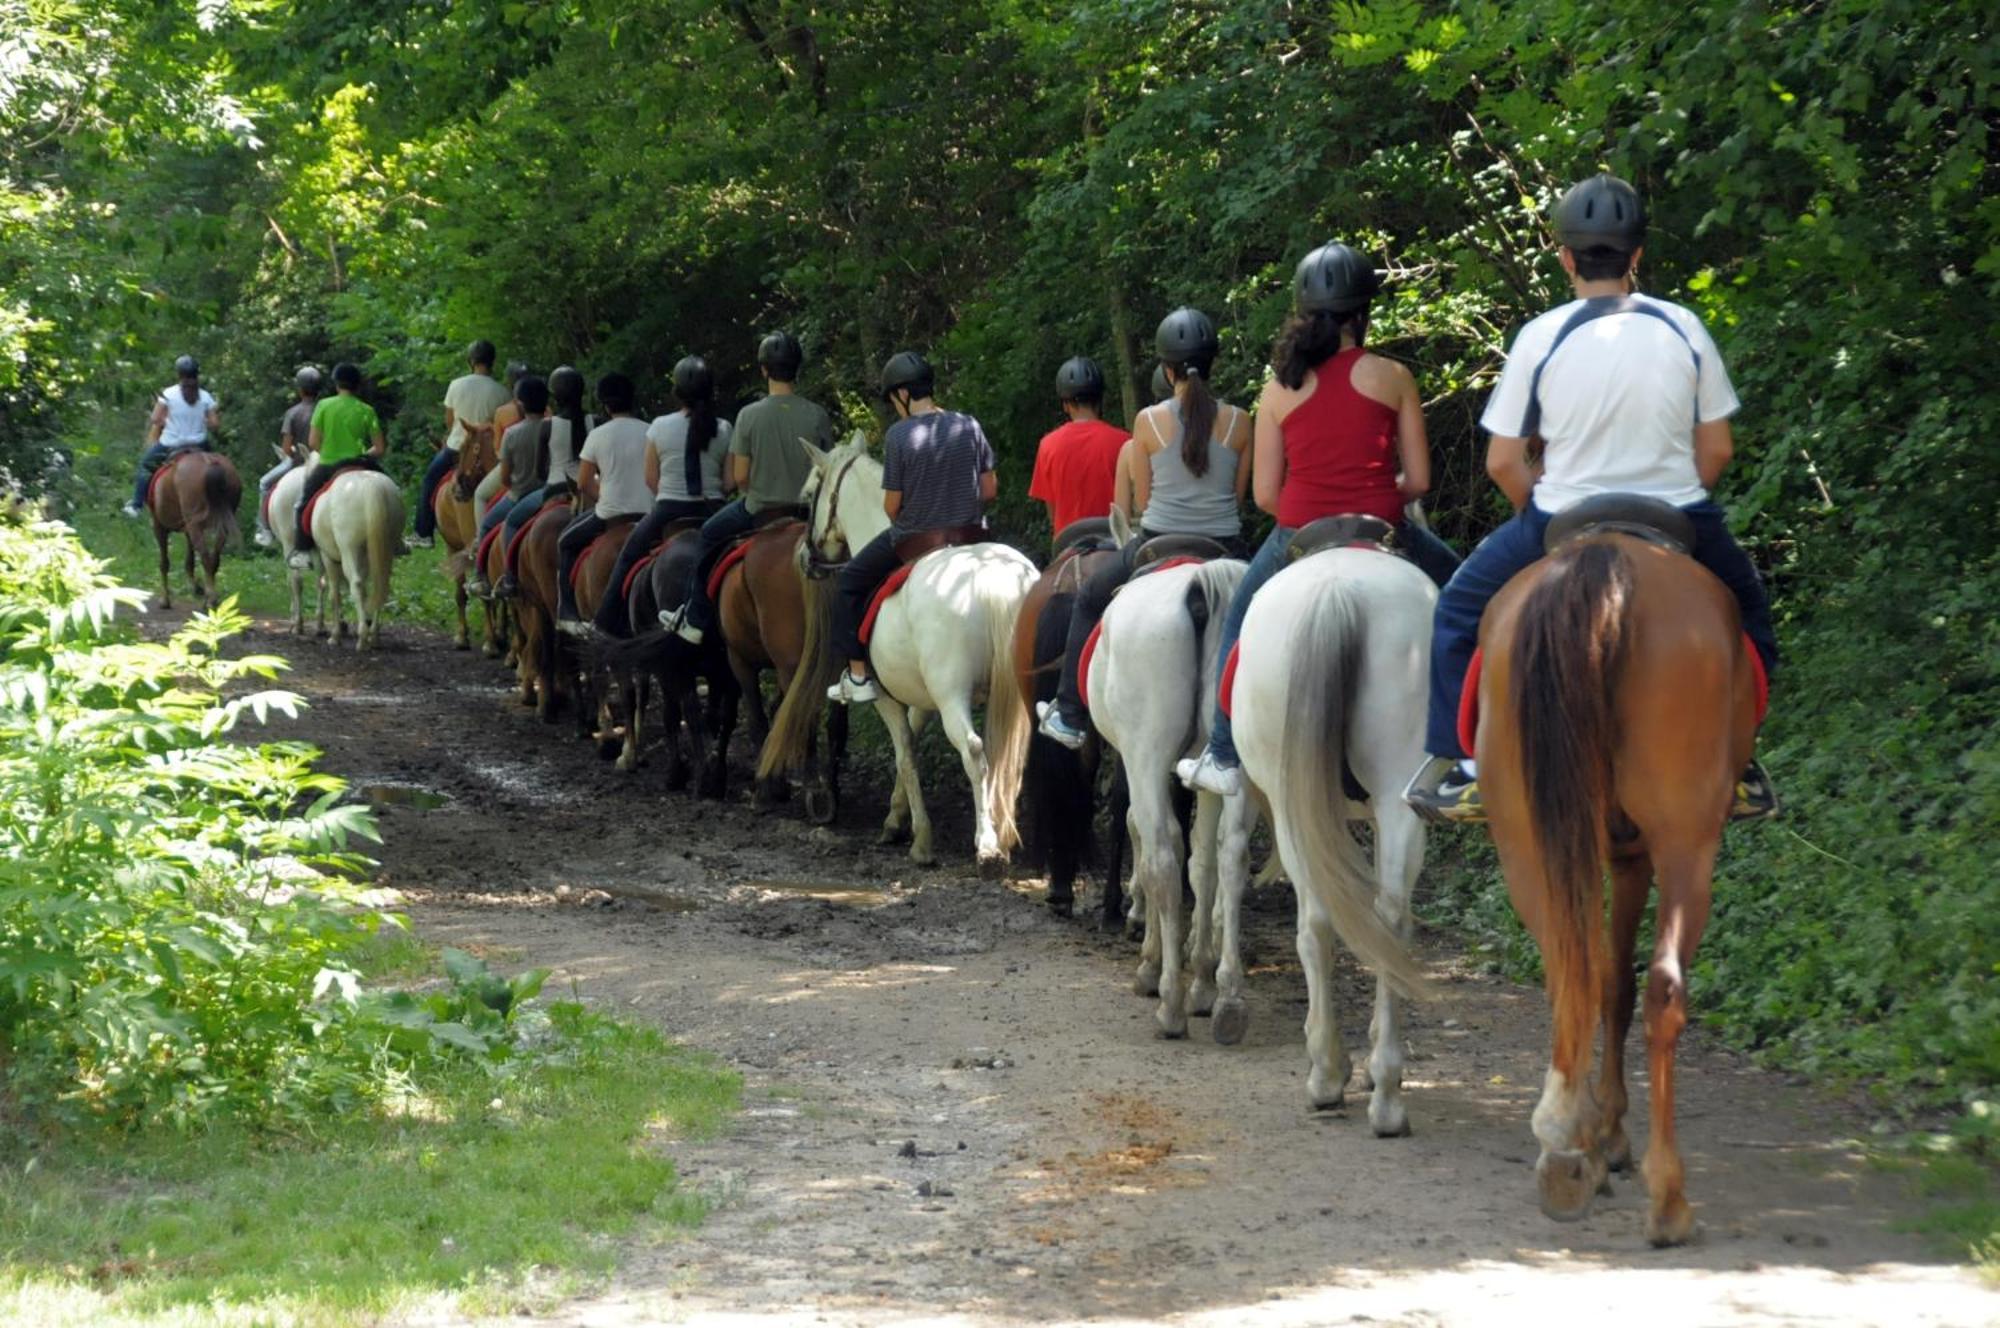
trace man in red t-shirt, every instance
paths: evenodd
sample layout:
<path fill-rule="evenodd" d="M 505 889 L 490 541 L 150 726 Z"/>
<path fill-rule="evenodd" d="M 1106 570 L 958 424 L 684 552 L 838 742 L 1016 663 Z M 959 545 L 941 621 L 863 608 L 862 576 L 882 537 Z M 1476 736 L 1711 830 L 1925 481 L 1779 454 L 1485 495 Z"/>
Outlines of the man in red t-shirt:
<path fill-rule="evenodd" d="M 1056 378 L 1057 393 L 1068 422 L 1044 436 L 1038 447 L 1029 494 L 1048 506 L 1055 535 L 1078 520 L 1107 517 L 1112 504 L 1119 456 L 1129 434 L 1099 418 L 1106 380 L 1095 361 L 1079 355 L 1063 364 Z"/>

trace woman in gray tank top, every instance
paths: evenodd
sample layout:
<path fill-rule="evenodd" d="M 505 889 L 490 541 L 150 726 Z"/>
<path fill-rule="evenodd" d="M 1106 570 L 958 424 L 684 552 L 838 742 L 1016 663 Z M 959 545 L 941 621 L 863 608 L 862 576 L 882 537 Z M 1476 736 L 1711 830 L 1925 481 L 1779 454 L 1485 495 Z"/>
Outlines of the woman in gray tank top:
<path fill-rule="evenodd" d="M 1207 385 L 1220 346 L 1213 323 L 1198 310 L 1183 308 L 1167 316 L 1156 333 L 1156 348 L 1173 397 L 1141 412 L 1133 429 L 1131 477 L 1142 537 L 1161 535 L 1202 535 L 1217 539 L 1232 556 L 1244 557 L 1240 515 L 1250 470 L 1247 454 L 1251 433 L 1247 412 L 1217 400 Z M 1117 588 L 1131 576 L 1129 560 L 1119 559 L 1092 576 L 1075 596 L 1056 700 L 1041 706 L 1040 732 L 1067 747 L 1080 748 L 1087 735 L 1088 715 L 1080 694 L 1080 654 Z"/>

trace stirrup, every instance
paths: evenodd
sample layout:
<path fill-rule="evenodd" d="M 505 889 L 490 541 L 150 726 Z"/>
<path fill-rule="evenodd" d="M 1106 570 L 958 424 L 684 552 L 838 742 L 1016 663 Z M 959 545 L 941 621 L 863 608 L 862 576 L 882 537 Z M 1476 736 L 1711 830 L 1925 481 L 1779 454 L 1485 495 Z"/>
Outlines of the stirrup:
<path fill-rule="evenodd" d="M 1781 803 L 1767 774 L 1754 758 L 1748 764 L 1734 787 L 1734 793 L 1729 819 L 1733 821 L 1765 820 L 1776 817 L 1781 809 Z"/>
<path fill-rule="evenodd" d="M 1486 819 L 1476 778 L 1465 778 L 1457 759 L 1433 757 L 1411 779 L 1404 793 L 1404 800 L 1427 823 L 1442 825 L 1480 824 Z"/>

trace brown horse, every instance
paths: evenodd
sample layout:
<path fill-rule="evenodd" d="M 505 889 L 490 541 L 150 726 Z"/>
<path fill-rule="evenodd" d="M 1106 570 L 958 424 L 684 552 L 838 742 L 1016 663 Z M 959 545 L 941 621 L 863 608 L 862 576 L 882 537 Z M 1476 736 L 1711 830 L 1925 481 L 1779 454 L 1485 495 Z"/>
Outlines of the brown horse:
<path fill-rule="evenodd" d="M 1541 1146 L 1537 1172 L 1542 1208 L 1553 1219 L 1585 1217 L 1609 1171 L 1629 1167 L 1623 1049 L 1635 1002 L 1634 943 L 1653 883 L 1659 887 L 1657 937 L 1647 974 L 1645 1006 L 1652 1130 L 1642 1169 L 1651 1201 L 1646 1233 L 1654 1245 L 1679 1244 L 1694 1232 L 1674 1126 L 1674 1062 L 1678 1037 L 1687 1020 L 1687 972 L 1708 917 L 1713 869 L 1738 773 L 1749 758 L 1758 715 L 1758 674 L 1728 589 L 1679 552 L 1623 533 L 1585 533 L 1513 579 L 1490 605 L 1482 629 L 1481 715 L 1475 741 L 1482 795 L 1513 904 L 1542 951 L 1553 1018 L 1553 1056 L 1532 1126 Z M 1589 1082 L 1594 1030 L 1602 1024 L 1605 1054 L 1595 1090 Z M 1609 943 L 1605 935 L 1603 877 L 1608 860 L 1613 880 Z"/>
<path fill-rule="evenodd" d="M 1081 811 L 1094 811 L 1097 781 L 1106 748 L 1094 733 L 1081 751 L 1070 751 L 1035 730 L 1034 704 L 1055 698 L 1075 595 L 1094 572 L 1122 555 L 1113 548 L 1088 548 L 1060 553 L 1032 587 L 1016 622 L 1012 662 L 1031 728 L 1023 788 L 1026 801 L 1026 846 L 1029 865 L 1049 873 L 1047 905 L 1057 916 L 1069 917 L 1074 909 L 1074 880 L 1090 859 L 1095 816 Z M 1116 788 L 1101 916 L 1102 927 L 1113 931 L 1126 925 L 1122 883 L 1122 850 L 1125 843 L 1123 780 L 1118 778 Z"/>
<path fill-rule="evenodd" d="M 521 703 L 525 706 L 534 704 L 536 698 L 527 657 L 523 650 L 524 640 L 518 613 L 514 610 L 513 601 L 494 598 L 488 601 L 489 618 L 500 640 L 504 645 L 503 667 L 514 668 L 521 688 Z M 503 533 L 488 542 L 482 570 L 489 585 L 497 584 L 506 570 L 506 540 Z"/>
<path fill-rule="evenodd" d="M 572 569 L 576 605 L 582 621 L 591 623 L 605 594 L 621 592 L 609 583 L 618 557 L 640 516 L 636 514 L 612 518 L 604 530 L 578 557 Z M 602 684 L 609 681 L 595 665 L 588 650 L 574 647 L 564 650 L 559 646 L 558 655 L 567 664 L 576 689 L 579 735 L 593 738 L 598 744 L 600 755 L 610 758 L 620 754 L 623 737 L 617 733 L 605 701 L 607 693 Z"/>
<path fill-rule="evenodd" d="M 497 446 L 492 426 L 468 426 L 456 466 L 438 485 L 431 498 L 439 536 L 448 552 L 440 565 L 443 573 L 454 585 L 457 622 L 454 648 L 469 649 L 470 640 L 465 579 L 477 542 L 478 512 L 474 494 L 478 485 L 497 460 Z M 501 655 L 499 614 L 488 601 L 482 650 L 488 657 Z"/>
<path fill-rule="evenodd" d="M 717 607 L 731 667 L 747 703 L 753 737 L 761 743 L 757 773 L 757 803 L 766 808 L 784 799 L 788 775 L 801 770 L 807 816 L 814 824 L 831 824 L 837 817 L 840 769 L 845 757 L 848 733 L 848 707 L 827 705 L 825 693 L 841 663 L 826 649 L 807 654 L 808 618 L 830 624 L 833 581 L 805 577 L 802 552 L 809 527 L 802 521 L 784 519 L 751 535 L 747 552 L 725 575 Z M 766 668 L 774 672 L 780 699 L 776 715 L 767 721 L 757 683 Z M 827 751 L 822 761 L 817 745 L 821 713 L 825 713 Z M 830 641 L 829 628 L 811 636 L 815 641 Z"/>
<path fill-rule="evenodd" d="M 558 541 L 573 511 L 570 501 L 551 501 L 533 516 L 523 536 L 517 563 L 518 595 L 510 603 L 521 637 L 519 649 L 524 704 L 532 693 L 537 699 L 538 712 L 543 722 L 554 723 L 564 698 L 574 696 L 563 666 L 567 641 L 555 627 L 557 605 Z"/>
<path fill-rule="evenodd" d="M 189 448 L 169 458 L 148 491 L 147 500 L 159 553 L 162 607 L 171 608 L 169 543 L 173 533 L 181 532 L 187 541 L 186 570 L 192 592 L 207 609 L 218 603 L 217 572 L 223 549 L 239 537 L 238 510 L 242 482 L 231 460 L 220 454 Z M 202 572 L 197 574 L 197 551 Z"/>

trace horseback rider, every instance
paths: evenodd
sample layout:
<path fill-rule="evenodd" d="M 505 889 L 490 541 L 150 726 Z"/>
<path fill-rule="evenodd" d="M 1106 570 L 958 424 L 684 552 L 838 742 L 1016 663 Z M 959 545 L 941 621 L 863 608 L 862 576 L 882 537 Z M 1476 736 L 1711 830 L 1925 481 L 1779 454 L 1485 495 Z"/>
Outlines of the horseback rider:
<path fill-rule="evenodd" d="M 1141 412 L 1135 423 L 1130 452 L 1134 503 L 1141 509 L 1140 540 L 1160 535 L 1206 535 L 1234 554 L 1243 553 L 1241 505 L 1251 475 L 1246 453 L 1252 436 L 1248 415 L 1238 407 L 1218 401 L 1207 384 L 1220 346 L 1214 323 L 1198 309 L 1182 308 L 1170 313 L 1156 330 L 1156 350 L 1173 395 Z M 1074 598 L 1056 700 L 1039 705 L 1040 733 L 1069 748 L 1080 748 L 1087 737 L 1088 712 L 1082 698 L 1081 653 L 1118 587 L 1133 575 L 1127 558 L 1109 562 L 1091 577 Z"/>
<path fill-rule="evenodd" d="M 942 408 L 934 401 L 935 374 L 925 357 L 907 349 L 890 357 L 882 371 L 880 391 L 898 417 L 884 435 L 883 494 L 890 527 L 850 556 L 837 575 L 832 629 L 834 645 L 848 660 L 846 671 L 828 691 L 829 698 L 850 705 L 880 699 L 859 634 L 871 597 L 899 564 L 897 545 L 915 535 L 982 525 L 984 508 L 998 496 L 994 452 L 977 418 Z"/>
<path fill-rule="evenodd" d="M 714 515 L 726 494 L 721 467 L 730 442 L 731 424 L 716 415 L 714 374 L 700 356 L 686 356 L 673 367 L 673 388 L 681 409 L 654 419 L 646 430 L 644 478 L 657 495 L 652 508 L 627 537 L 594 618 L 594 626 L 605 635 L 630 636 L 629 608 L 623 588 L 628 572 L 659 544 L 669 526 L 676 521 L 702 520 Z"/>
<path fill-rule="evenodd" d="M 269 522 L 268 502 L 270 493 L 279 481 L 293 469 L 306 463 L 310 455 L 309 444 L 311 418 L 324 388 L 323 376 L 317 367 L 308 365 L 299 369 L 295 377 L 296 402 L 288 409 L 281 422 L 280 435 L 276 448 L 280 458 L 279 463 L 260 477 L 255 542 L 261 547 L 275 547 L 276 540 Z"/>
<path fill-rule="evenodd" d="M 467 352 L 470 372 L 454 379 L 447 387 L 444 398 L 446 434 L 425 473 L 420 490 L 411 546 L 425 548 L 432 546 L 436 525 L 434 497 L 438 485 L 457 462 L 467 439 L 493 432 L 494 413 L 510 400 L 509 390 L 491 376 L 497 351 L 491 342 L 483 339 L 472 343 Z"/>
<path fill-rule="evenodd" d="M 1100 418 L 1106 379 L 1094 360 L 1078 355 L 1063 363 L 1056 378 L 1056 393 L 1067 422 L 1045 435 L 1038 444 L 1028 497 L 1042 501 L 1050 510 L 1052 534 L 1058 534 L 1078 520 L 1104 517 L 1115 500 L 1119 459 L 1130 434 Z"/>
<path fill-rule="evenodd" d="M 298 570 L 311 569 L 314 537 L 303 515 L 311 501 L 339 471 L 359 467 L 381 471 L 380 459 L 386 452 L 386 437 L 375 409 L 357 395 L 362 376 L 357 365 L 344 363 L 335 366 L 333 377 L 336 395 L 318 402 L 310 422 L 307 451 L 318 455 L 318 462 L 305 476 L 293 515 L 298 531 L 288 566 Z"/>
<path fill-rule="evenodd" d="M 680 607 L 661 611 L 660 623 L 694 645 L 716 626 L 716 607 L 706 596 L 706 578 L 717 554 L 728 544 L 753 530 L 759 515 L 774 509 L 794 509 L 811 472 L 810 458 L 798 442 L 805 438 L 824 450 L 834 444 L 834 426 L 825 409 L 796 393 L 795 385 L 803 364 L 803 348 L 790 332 L 779 330 L 762 338 L 756 358 L 767 384 L 767 396 L 740 410 L 729 440 L 730 486 L 739 494 L 704 523 Z"/>
<path fill-rule="evenodd" d="M 481 514 L 480 528 L 485 529 L 483 516 L 504 486 L 500 476 L 498 453 L 507 431 L 524 418 L 517 393 L 519 383 L 532 373 L 525 361 L 508 362 L 504 374 L 504 385 L 509 395 L 508 400 L 495 410 L 491 422 L 491 431 L 496 441 L 495 460 L 474 488 L 473 498 L 475 512 Z"/>
<path fill-rule="evenodd" d="M 515 378 L 513 400 L 505 414 L 495 413 L 496 424 L 511 416 L 501 436 L 498 460 L 493 470 L 501 493 L 481 515 L 472 547 L 476 550 L 495 526 L 504 523 L 517 504 L 546 486 L 547 449 L 541 440 L 550 394 L 546 381 L 528 372 Z M 489 599 L 494 591 L 487 581 L 483 562 L 475 562 L 466 584 L 468 593 Z"/>
<path fill-rule="evenodd" d="M 136 519 L 144 512 L 148 486 L 157 470 L 180 451 L 192 448 L 211 450 L 209 433 L 220 426 L 215 398 L 200 385 L 199 365 L 192 355 L 181 355 L 175 363 L 177 382 L 159 392 L 149 419 L 147 444 L 139 461 L 131 500 L 120 509 L 122 515 Z"/>
<path fill-rule="evenodd" d="M 592 628 L 579 615 L 571 573 L 576 560 L 611 523 L 622 518 L 643 516 L 654 504 L 654 493 L 647 483 L 645 460 L 648 448 L 647 423 L 635 416 L 636 389 L 630 377 L 615 371 L 600 378 L 596 387 L 597 401 L 609 418 L 589 432 L 579 453 L 578 493 L 581 500 L 593 503 L 592 510 L 573 519 L 558 540 L 557 628 L 569 635 L 588 636 Z"/>
<path fill-rule="evenodd" d="M 580 464 L 576 451 L 594 423 L 595 418 L 584 413 L 585 380 L 579 371 L 568 365 L 556 367 L 548 379 L 550 407 L 538 426 L 536 470 L 545 473 L 545 484 L 514 502 L 505 517 L 501 539 L 508 552 L 506 570 L 491 591 L 496 598 L 510 598 L 518 593 L 518 581 L 515 574 L 518 532 L 548 503 L 562 500 L 575 493 Z"/>
<path fill-rule="evenodd" d="M 1730 419 L 1740 405 L 1718 350 L 1694 311 L 1633 290 L 1647 225 L 1642 200 L 1630 183 L 1603 173 L 1572 187 L 1553 213 L 1561 261 L 1578 298 L 1529 322 L 1518 334 L 1480 422 L 1491 433 L 1486 470 L 1516 507 L 1515 517 L 1483 540 L 1445 588 L 1437 605 L 1432 651 L 1426 761 L 1404 796 L 1427 819 L 1452 822 L 1481 819 L 1476 768 L 1458 741 L 1457 714 L 1485 606 L 1514 575 L 1543 556 L 1545 531 L 1552 516 L 1590 496 L 1617 491 L 1661 499 L 1685 511 L 1697 533 L 1690 555 L 1733 591 L 1743 627 L 1769 672 L 1779 657 L 1766 595 L 1757 571 L 1728 530 L 1724 512 L 1709 495 L 1734 453 Z M 1733 816 L 1766 816 L 1776 809 L 1775 794 L 1754 760 L 1738 783 Z"/>
<path fill-rule="evenodd" d="M 1295 312 L 1280 331 L 1272 355 L 1273 374 L 1257 404 L 1254 458 L 1254 499 L 1277 523 L 1258 551 L 1230 603 L 1218 642 L 1218 670 L 1239 638 L 1248 607 L 1259 589 L 1283 567 L 1297 530 L 1323 517 L 1362 513 L 1395 525 L 1399 543 L 1434 583 L 1445 584 L 1459 565 L 1455 553 L 1425 527 L 1404 517 L 1407 504 L 1424 496 L 1430 485 L 1430 458 L 1420 392 L 1406 366 L 1363 349 L 1372 300 L 1380 288 L 1377 273 L 1360 252 L 1333 241 L 1308 253 L 1295 271 Z M 1242 786 L 1230 719 L 1217 701 L 1207 747 L 1198 758 L 1181 761 L 1176 770 L 1189 787 L 1227 795 Z"/>

